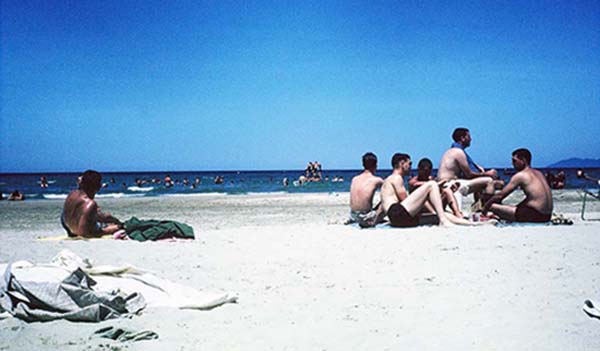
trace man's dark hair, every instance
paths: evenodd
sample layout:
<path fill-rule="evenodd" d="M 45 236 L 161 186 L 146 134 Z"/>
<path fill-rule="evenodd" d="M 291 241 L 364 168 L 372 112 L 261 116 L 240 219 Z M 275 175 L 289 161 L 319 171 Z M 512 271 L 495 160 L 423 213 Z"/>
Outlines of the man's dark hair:
<path fill-rule="evenodd" d="M 366 152 L 362 157 L 362 161 L 364 169 L 371 170 L 377 167 L 377 158 L 375 154 L 371 152 Z"/>
<path fill-rule="evenodd" d="M 84 190 L 98 191 L 101 187 L 102 176 L 99 172 L 92 170 L 86 170 L 82 175 L 81 180 L 80 187 Z"/>
<path fill-rule="evenodd" d="M 391 163 L 392 168 L 394 168 L 395 169 L 399 162 L 403 161 L 407 161 L 410 160 L 410 156 L 408 154 L 402 153 L 395 153 L 392 158 Z"/>
<path fill-rule="evenodd" d="M 424 158 L 420 160 L 418 164 L 418 169 L 427 168 L 432 169 L 433 167 L 432 162 L 431 160 L 427 158 Z"/>
<path fill-rule="evenodd" d="M 455 129 L 452 135 L 452 137 L 455 142 L 459 142 L 462 137 L 466 136 L 466 134 L 470 131 L 466 128 L 461 127 Z"/>
<path fill-rule="evenodd" d="M 515 156 L 520 159 L 525 161 L 528 164 L 526 165 L 531 165 L 531 161 L 532 157 L 531 153 L 528 149 L 524 148 L 521 148 L 514 151 L 513 150 L 512 156 Z"/>

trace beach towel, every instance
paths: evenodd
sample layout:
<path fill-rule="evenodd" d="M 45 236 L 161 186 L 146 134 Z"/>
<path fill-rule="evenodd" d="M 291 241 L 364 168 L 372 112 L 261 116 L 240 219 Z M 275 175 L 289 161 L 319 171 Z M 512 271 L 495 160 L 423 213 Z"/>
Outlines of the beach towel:
<path fill-rule="evenodd" d="M 97 321 L 121 316 L 141 311 L 141 305 L 149 307 L 173 307 L 183 309 L 209 310 L 224 304 L 237 302 L 237 295 L 229 293 L 215 293 L 202 291 L 161 278 L 145 270 L 127 264 L 119 266 L 99 265 L 89 258 L 82 258 L 65 248 L 55 256 L 50 263 L 36 264 L 25 261 L 18 261 L 11 264 L 0 264 L 0 272 L 5 271 L 5 279 L 0 282 L 0 315 L 7 316 L 2 312 L 9 312 L 12 316 L 30 321 L 62 318 L 80 321 Z M 13 282 L 19 282 L 21 286 L 32 287 L 36 291 L 45 289 L 35 284 L 45 284 L 46 289 L 51 291 L 63 289 L 66 293 L 75 291 L 75 295 L 92 296 L 90 291 L 97 295 L 96 299 L 102 302 L 109 300 L 105 305 L 112 306 L 110 310 L 102 306 L 90 308 L 83 313 L 63 311 L 64 315 L 51 315 L 43 311 L 39 311 L 39 316 L 28 312 L 41 306 L 57 304 L 53 302 L 39 302 L 46 300 L 46 293 L 36 293 L 36 298 L 32 300 L 30 294 L 13 287 Z M 28 300 L 33 303 L 28 310 L 14 311 L 18 302 Z M 112 301 L 117 295 L 125 300 L 125 310 L 118 303 L 122 300 Z M 74 290 L 70 285 L 63 288 L 64 284 L 79 286 L 80 290 Z M 75 278 L 70 277 L 75 272 Z"/>
<path fill-rule="evenodd" d="M 149 240 L 153 241 L 170 238 L 194 239 L 194 233 L 193 228 L 186 224 L 174 221 L 165 220 L 161 221 L 157 220 L 141 220 L 133 216 L 132 218 L 124 222 L 124 228 L 129 238 L 138 241 L 145 241 Z"/>
<path fill-rule="evenodd" d="M 536 223 L 532 222 L 512 222 L 503 220 L 499 220 L 495 225 L 497 227 L 537 227 L 550 226 L 551 222 Z"/>
<path fill-rule="evenodd" d="M 28 322 L 42 322 L 63 319 L 78 322 L 98 322 L 131 314 L 139 313 L 146 305 L 142 296 L 136 293 L 126 295 L 119 291 L 104 292 L 95 290 L 96 281 L 80 269 L 74 270 L 62 280 L 54 279 L 56 275 L 48 273 L 47 267 L 36 267 L 32 265 L 19 265 L 14 271 L 12 265 L 8 265 L 0 282 L 0 311 L 9 313 L 13 316 Z"/>
<path fill-rule="evenodd" d="M 36 238 L 36 240 L 41 241 L 53 241 L 74 240 L 93 240 L 104 239 L 102 240 L 110 239 L 110 240 L 114 239 L 113 235 L 111 234 L 104 235 L 100 237 L 92 238 L 86 238 L 79 236 L 69 236 L 65 234 L 61 235 L 53 236 L 40 236 Z"/>

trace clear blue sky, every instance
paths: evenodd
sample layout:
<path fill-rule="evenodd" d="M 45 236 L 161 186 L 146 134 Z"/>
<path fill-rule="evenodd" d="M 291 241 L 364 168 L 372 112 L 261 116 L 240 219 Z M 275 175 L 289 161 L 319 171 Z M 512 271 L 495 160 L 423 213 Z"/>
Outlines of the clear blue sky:
<path fill-rule="evenodd" d="M 600 2 L 594 1 L 437 2 L 315 1 L 51 1 L 1 0 L 0 94 L 0 172 L 80 171 L 91 167 L 102 171 L 300 169 L 310 160 L 319 160 L 327 168 L 361 168 L 360 157 L 365 151 L 375 151 L 385 169 L 393 152 L 407 152 L 416 160 L 427 155 L 436 165 L 451 141 L 450 134 L 457 125 L 471 128 L 473 139 L 470 155 L 483 166 L 510 166 L 510 152 L 517 147 L 530 147 L 534 156 L 533 164 L 540 167 L 567 157 L 600 158 Z"/>

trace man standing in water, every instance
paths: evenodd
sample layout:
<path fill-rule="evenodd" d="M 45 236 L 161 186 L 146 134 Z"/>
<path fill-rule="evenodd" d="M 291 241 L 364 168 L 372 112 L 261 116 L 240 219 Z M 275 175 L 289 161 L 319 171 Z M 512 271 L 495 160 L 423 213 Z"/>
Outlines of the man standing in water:
<path fill-rule="evenodd" d="M 101 212 L 94 198 L 97 192 L 100 190 L 102 177 L 98 172 L 91 170 L 86 170 L 79 179 L 79 188 L 70 192 L 65 201 L 61 221 L 63 227 L 71 237 L 98 237 L 108 234 L 112 234 L 123 228 L 122 224 L 119 220 L 108 213 Z"/>
<path fill-rule="evenodd" d="M 349 223 L 357 222 L 362 226 L 370 220 L 375 219 L 377 209 L 379 204 L 373 208 L 373 198 L 376 191 L 383 183 L 383 179 L 375 175 L 377 167 L 377 158 L 375 154 L 368 152 L 363 155 L 362 160 L 364 171 L 352 179 L 350 190 L 350 208 L 351 210 Z"/>

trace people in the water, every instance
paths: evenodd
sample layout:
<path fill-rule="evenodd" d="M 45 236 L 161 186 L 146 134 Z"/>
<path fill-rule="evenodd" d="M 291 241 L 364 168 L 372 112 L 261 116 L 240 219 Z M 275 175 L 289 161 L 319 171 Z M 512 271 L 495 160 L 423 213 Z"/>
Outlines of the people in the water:
<path fill-rule="evenodd" d="M 566 175 L 564 171 L 560 170 L 556 175 L 551 172 L 552 171 L 547 171 L 544 175 L 547 182 L 551 189 L 562 189 L 565 187 L 566 181 Z"/>
<path fill-rule="evenodd" d="M 168 174 L 167 174 L 164 179 L 164 186 L 168 188 L 172 187 L 174 184 L 174 183 L 170 175 Z"/>
<path fill-rule="evenodd" d="M 304 177 L 306 181 L 311 182 L 320 182 L 322 179 L 322 164 L 317 161 L 313 161 L 315 162 L 309 162 L 304 172 Z"/>
<path fill-rule="evenodd" d="M 25 200 L 25 195 L 18 190 L 16 189 L 8 196 L 7 200 L 10 201 L 21 201 Z"/>

